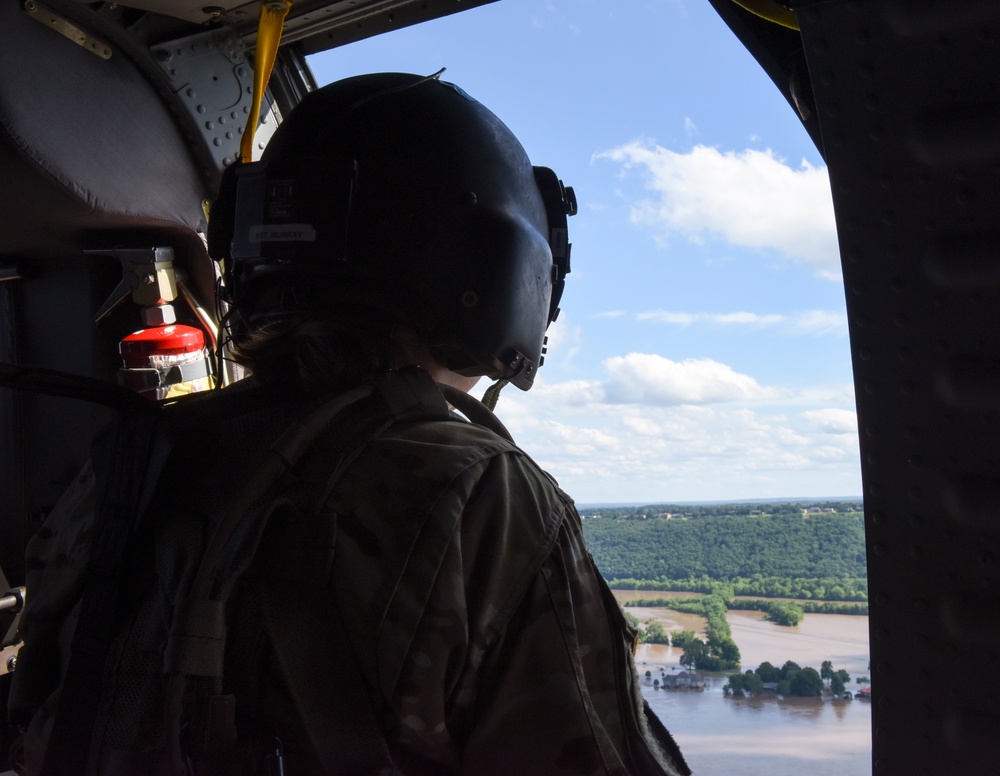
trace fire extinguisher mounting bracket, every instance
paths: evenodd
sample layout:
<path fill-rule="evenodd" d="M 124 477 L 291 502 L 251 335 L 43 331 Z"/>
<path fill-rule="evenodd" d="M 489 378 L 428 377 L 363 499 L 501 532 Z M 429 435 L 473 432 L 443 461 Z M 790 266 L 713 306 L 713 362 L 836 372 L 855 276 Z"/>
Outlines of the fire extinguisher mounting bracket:
<path fill-rule="evenodd" d="M 121 281 L 95 314 L 95 322 L 98 322 L 126 298 L 131 296 L 134 302 L 144 308 L 162 306 L 170 303 L 178 297 L 177 281 L 173 265 L 174 249 L 167 247 L 130 249 L 102 249 L 85 251 L 86 255 L 97 255 L 115 257 L 121 262 L 123 273 Z"/>

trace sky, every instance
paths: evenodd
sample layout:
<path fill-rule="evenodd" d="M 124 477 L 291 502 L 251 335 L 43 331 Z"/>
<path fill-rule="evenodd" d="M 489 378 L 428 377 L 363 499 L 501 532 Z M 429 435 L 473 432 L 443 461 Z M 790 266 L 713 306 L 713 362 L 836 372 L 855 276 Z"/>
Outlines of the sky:
<path fill-rule="evenodd" d="M 497 114 L 521 141 L 534 164 L 551 167 L 576 193 L 581 211 L 569 221 L 572 261 L 559 319 L 549 329 L 549 355 L 529 393 L 506 387 L 496 410 L 517 441 L 580 504 L 858 497 L 862 493 L 853 384 L 836 229 L 826 166 L 795 114 L 766 75 L 705 0 L 503 0 L 313 56 L 309 63 L 320 84 L 362 72 L 395 71 L 430 74 L 445 66 L 444 80 L 454 82 Z"/>

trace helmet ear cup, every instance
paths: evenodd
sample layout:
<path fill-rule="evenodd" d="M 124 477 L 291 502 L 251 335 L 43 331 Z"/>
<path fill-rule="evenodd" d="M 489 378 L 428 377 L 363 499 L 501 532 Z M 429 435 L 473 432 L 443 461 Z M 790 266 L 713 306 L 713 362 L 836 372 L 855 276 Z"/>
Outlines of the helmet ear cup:
<path fill-rule="evenodd" d="M 575 197 L 548 168 L 533 168 L 519 142 L 495 115 L 452 84 L 406 74 L 387 73 L 346 79 L 310 93 L 278 128 L 260 162 L 227 168 L 209 223 L 209 251 L 223 262 L 224 295 L 250 329 L 282 317 L 299 317 L 364 306 L 407 321 L 448 368 L 466 374 L 505 378 L 527 390 L 541 361 L 545 328 L 555 317 L 570 263 L 565 218 L 575 211 Z"/>

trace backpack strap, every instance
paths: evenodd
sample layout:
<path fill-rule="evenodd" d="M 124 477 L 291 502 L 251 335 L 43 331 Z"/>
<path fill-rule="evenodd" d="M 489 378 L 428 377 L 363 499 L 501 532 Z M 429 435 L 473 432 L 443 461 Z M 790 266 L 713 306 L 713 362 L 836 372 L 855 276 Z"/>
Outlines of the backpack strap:
<path fill-rule="evenodd" d="M 366 686 L 335 596 L 330 595 L 328 574 L 322 573 L 305 583 L 305 594 L 290 597 L 274 586 L 263 591 L 262 604 L 265 629 L 276 646 L 275 659 L 280 675 L 296 704 L 307 736 L 325 772 L 347 776 L 387 776 L 400 773 L 394 763 L 373 706 L 372 689 Z M 422 371 L 404 370 L 375 383 L 376 390 L 386 403 L 396 422 L 419 420 L 447 420 L 451 417 L 439 386 L 434 386 Z M 326 500 L 340 476 L 341 468 L 328 480 L 320 501 L 311 506 L 314 512 Z M 317 619 L 317 610 L 327 615 Z M 318 664 L 326 669 L 317 671 Z"/>
<path fill-rule="evenodd" d="M 202 677 L 221 693 L 226 631 L 225 613 L 230 593 L 252 562 L 269 519 L 282 500 L 273 498 L 274 488 L 302 462 L 306 467 L 316 447 L 323 453 L 321 464 L 329 474 L 297 496 L 307 510 L 318 510 L 342 474 L 368 444 L 397 422 L 449 418 L 448 405 L 425 371 L 413 368 L 382 374 L 371 383 L 334 398 L 288 428 L 277 440 L 237 501 L 233 503 L 211 537 L 188 594 L 175 605 L 165 657 L 165 671 L 168 676 L 165 709 L 165 726 L 172 770 L 180 775 L 186 771 L 181 746 L 181 724 L 189 677 Z M 272 590 L 263 595 L 265 625 L 281 648 L 277 650 L 281 672 L 299 706 L 305 730 L 326 770 L 332 773 L 374 773 L 392 766 L 389 754 L 338 614 L 318 618 L 310 596 L 287 595 L 286 590 Z M 345 438 L 332 438 L 326 429 L 347 409 L 372 397 L 377 397 L 377 408 L 365 406 L 370 415 Z M 323 654 L 339 671 L 319 672 L 331 683 L 317 682 L 314 656 Z M 327 578 L 313 580 L 308 587 L 325 588 Z M 224 723 L 224 729 L 235 732 L 235 727 Z"/>
<path fill-rule="evenodd" d="M 360 667 L 334 597 L 327 595 L 321 616 L 317 616 L 317 595 L 288 595 L 282 590 L 270 588 L 262 591 L 263 626 L 275 645 L 274 656 L 278 673 L 294 701 L 307 738 L 325 773 L 341 776 L 387 776 L 398 773 L 374 709 L 372 696 L 362 677 Z"/>

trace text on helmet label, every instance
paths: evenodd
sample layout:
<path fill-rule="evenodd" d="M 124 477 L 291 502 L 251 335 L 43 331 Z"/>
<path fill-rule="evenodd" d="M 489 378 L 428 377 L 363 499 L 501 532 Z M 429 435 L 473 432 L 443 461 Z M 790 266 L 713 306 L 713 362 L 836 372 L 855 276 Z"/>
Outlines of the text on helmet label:
<path fill-rule="evenodd" d="M 250 227 L 249 242 L 312 242 L 316 240 L 316 230 L 311 224 L 267 224 Z"/>

